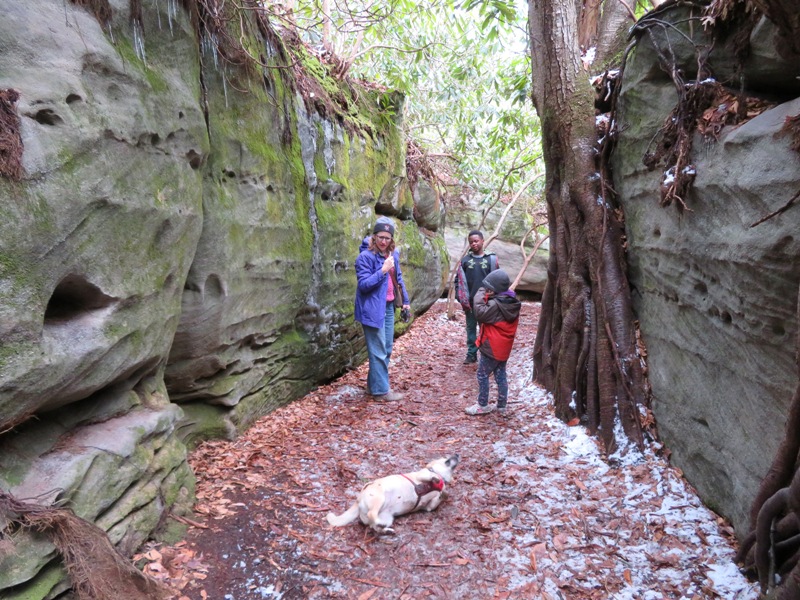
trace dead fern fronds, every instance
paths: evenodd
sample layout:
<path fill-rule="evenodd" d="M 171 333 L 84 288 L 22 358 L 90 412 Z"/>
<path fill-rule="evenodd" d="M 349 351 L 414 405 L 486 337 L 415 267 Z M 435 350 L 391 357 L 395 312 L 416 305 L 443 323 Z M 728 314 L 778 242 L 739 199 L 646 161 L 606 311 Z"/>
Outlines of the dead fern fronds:
<path fill-rule="evenodd" d="M 424 148 L 412 139 L 408 139 L 406 143 L 406 165 L 407 175 L 412 188 L 420 178 L 433 182 L 438 181 L 437 173 L 438 169 Z"/>
<path fill-rule="evenodd" d="M 724 127 L 731 125 L 739 125 L 755 117 L 775 105 L 776 103 L 753 97 L 743 97 L 719 85 L 709 106 L 697 120 L 697 130 L 708 139 L 718 139 Z"/>

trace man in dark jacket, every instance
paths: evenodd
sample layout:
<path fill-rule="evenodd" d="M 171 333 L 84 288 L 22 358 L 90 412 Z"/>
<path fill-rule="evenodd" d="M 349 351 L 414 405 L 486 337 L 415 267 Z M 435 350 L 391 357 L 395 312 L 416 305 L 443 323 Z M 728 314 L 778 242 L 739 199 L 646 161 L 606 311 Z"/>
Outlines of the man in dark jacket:
<path fill-rule="evenodd" d="M 484 278 L 499 267 L 497 258 L 493 252 L 484 252 L 484 237 L 482 231 L 474 230 L 468 234 L 468 241 L 470 249 L 467 255 L 461 260 L 456 278 L 456 295 L 465 313 L 467 340 L 467 353 L 463 364 L 469 364 L 477 362 L 477 348 L 476 344 L 477 332 L 477 323 L 473 309 L 473 300 Z"/>
<path fill-rule="evenodd" d="M 476 343 L 481 353 L 477 374 L 479 393 L 477 403 L 466 408 L 465 412 L 470 415 L 478 415 L 490 413 L 494 410 L 494 406 L 488 404 L 489 388 L 489 376 L 493 374 L 498 388 L 497 410 L 502 413 L 506 412 L 508 389 L 506 373 L 506 364 L 511 352 L 519 320 L 521 305 L 510 285 L 509 277 L 501 268 L 486 276 L 474 299 L 474 312 L 481 329 Z"/>

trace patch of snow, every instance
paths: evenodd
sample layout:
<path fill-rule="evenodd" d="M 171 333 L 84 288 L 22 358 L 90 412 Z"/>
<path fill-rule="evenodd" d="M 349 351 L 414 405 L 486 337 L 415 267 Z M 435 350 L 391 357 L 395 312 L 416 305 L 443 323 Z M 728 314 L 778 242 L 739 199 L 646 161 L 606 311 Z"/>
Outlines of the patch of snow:
<path fill-rule="evenodd" d="M 350 385 L 345 385 L 338 389 L 336 393 L 327 396 L 328 400 L 335 402 L 351 399 L 360 396 L 364 390 L 358 388 L 358 387 Z"/>
<path fill-rule="evenodd" d="M 655 452 L 660 447 L 654 444 L 642 452 L 625 436 L 618 418 L 614 428 L 620 446 L 612 462 L 603 459 L 598 441 L 582 426 L 569 427 L 553 416 L 553 397 L 530 381 L 533 359 L 513 360 L 508 364 L 510 410 L 526 410 L 525 421 L 537 420 L 534 430 L 520 425 L 519 431 L 528 434 L 531 451 L 524 461 L 508 456 L 515 452 L 506 440 L 493 443 L 493 452 L 536 497 L 533 509 L 538 528 L 515 528 L 504 537 L 509 544 L 497 550 L 499 560 L 506 564 L 510 580 L 508 588 L 524 595 L 536 585 L 536 597 L 573 597 L 563 584 L 568 581 L 576 598 L 595 593 L 610 579 L 627 583 L 607 596 L 615 600 L 662 600 L 668 587 L 681 589 L 681 599 L 712 597 L 751 600 L 758 598 L 757 585 L 747 581 L 733 562 L 733 549 L 718 527 L 716 515 L 704 506 L 680 474 Z M 589 509 L 598 502 L 603 506 L 598 510 Z"/>
<path fill-rule="evenodd" d="M 493 420 L 497 414 L 477 422 L 488 435 L 470 444 L 472 456 L 464 455 L 464 471 L 469 472 L 468 459 L 485 464 L 500 485 L 481 485 L 477 476 L 453 494 L 470 493 L 470 502 L 482 510 L 470 518 L 495 517 L 475 535 L 488 537 L 470 541 L 486 554 L 465 555 L 469 563 L 457 563 L 464 570 L 479 570 L 481 559 L 503 572 L 502 592 L 513 598 L 608 598 L 612 600 L 646 600 L 710 598 L 753 600 L 758 599 L 758 585 L 747 581 L 733 562 L 734 544 L 717 515 L 704 506 L 682 475 L 659 454 L 660 444 L 651 443 L 642 452 L 625 436 L 618 418 L 614 424 L 618 447 L 613 459 L 603 457 L 601 442 L 580 425 L 569 426 L 554 416 L 554 397 L 532 381 L 533 359 L 529 348 L 515 348 L 507 368 L 509 387 L 509 420 Z M 344 533 L 331 533 L 327 527 L 315 527 L 311 536 L 318 544 L 339 540 L 338 555 L 354 563 L 384 558 L 389 566 L 409 545 L 422 562 L 443 566 L 453 548 L 439 546 L 435 537 L 426 537 L 418 545 L 411 526 L 398 530 L 398 537 L 378 541 L 367 550 L 360 544 L 351 545 Z M 375 450 L 356 434 L 329 437 L 327 453 L 346 458 L 353 475 L 365 481 L 392 468 L 390 452 L 365 461 Z M 331 475 L 321 476 L 319 455 L 322 438 L 292 474 L 307 501 L 293 505 L 310 520 L 322 519 L 316 506 L 330 484 Z M 250 577 L 225 596 L 225 600 L 248 600 L 252 598 L 281 598 L 270 584 L 276 579 L 269 561 L 252 560 Z M 317 573 L 288 566 L 280 572 L 294 580 L 314 581 L 326 587 L 308 598 L 355 597 L 352 581 L 344 581 L 334 566 Z M 345 411 L 353 407 L 338 401 L 363 392 L 357 385 L 341 385 L 335 394 L 323 395 L 326 408 Z M 428 321 L 463 344 L 463 320 L 450 321 L 444 312 Z M 296 565 L 306 553 L 300 536 L 283 561 Z M 338 513 L 358 494 L 359 486 L 351 486 L 335 501 Z M 393 436 L 391 412 L 387 412 L 378 435 Z M 233 565 L 243 568 L 240 555 L 231 552 Z M 479 597 L 463 593 L 451 597 Z"/>

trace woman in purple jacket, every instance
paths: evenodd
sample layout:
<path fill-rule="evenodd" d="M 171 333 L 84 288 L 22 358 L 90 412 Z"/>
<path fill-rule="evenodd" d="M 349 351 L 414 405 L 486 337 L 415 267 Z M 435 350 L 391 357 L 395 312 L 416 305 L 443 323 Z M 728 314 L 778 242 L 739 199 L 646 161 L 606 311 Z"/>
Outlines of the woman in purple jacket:
<path fill-rule="evenodd" d="M 399 254 L 395 249 L 393 237 L 395 229 L 392 223 L 385 219 L 380 219 L 376 224 L 366 249 L 362 250 L 355 263 L 357 286 L 355 301 L 355 320 L 361 323 L 364 331 L 369 360 L 368 391 L 377 401 L 393 401 L 402 399 L 402 394 L 392 391 L 389 384 L 389 363 L 393 345 L 395 308 L 401 306 L 405 309 L 410 309 L 409 299 L 400 268 Z"/>

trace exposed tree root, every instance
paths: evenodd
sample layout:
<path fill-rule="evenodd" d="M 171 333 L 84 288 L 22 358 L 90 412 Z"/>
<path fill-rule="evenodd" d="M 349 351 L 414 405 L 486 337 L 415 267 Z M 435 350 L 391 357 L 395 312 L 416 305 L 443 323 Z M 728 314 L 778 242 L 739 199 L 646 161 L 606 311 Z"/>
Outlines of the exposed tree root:
<path fill-rule="evenodd" d="M 109 0 L 70 0 L 73 4 L 84 7 L 90 10 L 98 21 L 104 26 L 105 26 L 111 21 L 112 11 Z"/>
<path fill-rule="evenodd" d="M 619 439 L 617 425 L 621 425 L 628 440 L 641 448 L 644 440 L 643 416 L 649 412 L 649 387 L 646 381 L 643 357 L 639 354 L 624 255 L 625 240 L 623 215 L 611 187 L 607 161 L 613 133 L 609 128 L 610 119 L 596 118 L 598 146 L 582 145 L 570 139 L 571 127 L 562 122 L 556 126 L 543 120 L 545 155 L 549 179 L 547 194 L 551 247 L 548 281 L 542 301 L 543 310 L 534 353 L 535 378 L 554 394 L 556 416 L 568 422 L 577 419 L 600 436 L 609 455 L 614 453 L 623 439 Z M 611 107 L 616 75 L 608 73 L 594 81 L 597 88 L 593 103 L 600 109 Z M 657 437 L 651 419 L 648 434 Z"/>
<path fill-rule="evenodd" d="M 679 98 L 676 106 L 665 120 L 654 141 L 654 146 L 644 156 L 643 163 L 652 170 L 663 164 L 660 193 L 662 206 L 669 206 L 674 202 L 680 211 L 689 210 L 687 199 L 697 173 L 691 159 L 694 135 L 698 131 L 710 139 L 717 139 L 725 126 L 740 124 L 766 110 L 771 104 L 760 99 L 747 97 L 744 92 L 744 81 L 741 76 L 737 82 L 727 82 L 741 86 L 737 93 L 716 80 L 708 62 L 709 55 L 713 46 L 695 44 L 697 70 L 691 78 L 679 67 L 677 57 L 672 53 L 673 39 L 690 40 L 677 26 L 664 22 L 655 11 L 637 23 L 633 31 L 640 36 L 646 33 L 658 53 L 661 67 L 673 81 Z M 717 0 L 705 9 L 702 21 L 706 26 L 713 26 L 713 38 L 716 42 L 731 36 L 737 72 L 741 73 L 743 64 L 750 51 L 750 33 L 761 13 L 748 3 L 731 0 Z"/>
<path fill-rule="evenodd" d="M 748 4 L 756 8 L 775 24 L 778 30 L 778 41 L 776 48 L 781 56 L 790 60 L 800 58 L 800 13 L 797 9 L 796 0 L 749 0 Z"/>
<path fill-rule="evenodd" d="M 776 598 L 794 599 L 800 597 L 800 473 L 797 467 L 800 461 L 800 381 L 793 397 L 781 444 L 770 468 L 762 483 L 751 508 L 751 531 L 742 544 L 736 559 L 748 575 L 757 577 L 764 594 L 776 587 Z M 800 378 L 800 336 L 796 352 L 797 371 Z M 798 294 L 797 317 L 800 321 L 800 290 Z"/>
<path fill-rule="evenodd" d="M 0 175 L 16 182 L 22 178 L 23 172 L 21 161 L 22 157 L 23 147 L 20 131 L 20 121 L 15 109 L 15 105 L 19 98 L 19 93 L 13 89 L 1 89 L 0 94 Z"/>
<path fill-rule="evenodd" d="M 744 540 L 736 560 L 749 575 L 757 577 L 763 593 L 781 599 L 800 599 L 800 470 L 800 381 L 792 401 L 781 445 L 751 507 L 751 531 Z M 686 83 L 674 57 L 660 54 L 663 69 L 671 76 L 679 95 L 678 104 L 662 126 L 655 148 L 645 156 L 644 162 L 651 169 L 663 162 L 666 166 L 661 192 L 662 206 L 676 201 L 680 209 L 687 209 L 685 199 L 696 173 L 689 160 L 694 132 L 699 131 L 708 137 L 717 138 L 724 126 L 743 122 L 768 108 L 769 104 L 760 100 L 745 97 L 743 85 L 737 96 L 712 78 L 706 66 L 706 49 L 696 47 L 698 69 L 695 79 Z M 761 14 L 767 15 L 778 27 L 782 36 L 796 39 L 800 33 L 800 18 L 795 18 L 796 6 L 790 18 L 784 13 L 788 4 L 782 0 L 716 0 L 710 4 L 703 20 L 705 25 L 714 25 L 716 37 L 733 33 L 736 60 L 741 63 L 748 54 L 749 35 L 752 25 Z M 793 150 L 800 151 L 800 116 L 787 118 L 784 130 L 792 139 Z M 796 193 L 783 207 L 754 223 L 752 228 L 791 208 L 800 196 Z M 644 18 L 637 27 L 653 37 L 653 29 L 666 28 L 659 19 L 651 24 Z M 800 338 L 795 360 L 800 378 Z M 798 294 L 798 321 L 800 321 L 800 294 Z M 788 52 L 797 54 L 797 48 L 792 45 Z M 653 44 L 658 49 L 658 42 L 654 39 Z"/>
<path fill-rule="evenodd" d="M 93 524 L 78 517 L 70 510 L 19 501 L 0 489 L 0 523 L 5 524 L 5 532 L 28 529 L 48 536 L 61 556 L 78 600 L 160 600 L 170 596 L 170 592 L 158 582 L 139 571 L 112 545 L 105 532 Z"/>
<path fill-rule="evenodd" d="M 796 152 L 800 153 L 800 115 L 789 117 L 787 117 L 782 128 L 782 131 L 791 138 L 791 148 Z"/>

